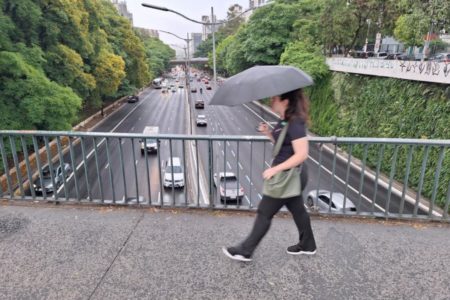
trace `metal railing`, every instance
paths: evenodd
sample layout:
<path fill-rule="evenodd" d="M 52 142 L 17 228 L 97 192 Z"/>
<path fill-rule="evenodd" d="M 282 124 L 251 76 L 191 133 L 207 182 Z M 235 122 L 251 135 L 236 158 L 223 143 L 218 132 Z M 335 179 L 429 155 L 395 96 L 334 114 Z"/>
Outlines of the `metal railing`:
<path fill-rule="evenodd" d="M 255 209 L 262 198 L 262 171 L 270 166 L 272 145 L 265 137 L 245 136 L 214 136 L 162 135 L 151 136 L 139 134 L 23 131 L 0 131 L 0 151 L 1 157 L 0 198 L 29 201 L 58 201 L 167 207 L 189 207 L 243 209 Z M 310 153 L 307 165 L 309 179 L 303 197 L 308 208 L 321 214 L 355 215 L 402 219 L 406 218 L 449 221 L 450 183 L 450 140 L 437 140 L 316 137 L 310 139 Z M 149 140 L 156 140 L 157 149 L 155 155 L 147 150 Z"/>

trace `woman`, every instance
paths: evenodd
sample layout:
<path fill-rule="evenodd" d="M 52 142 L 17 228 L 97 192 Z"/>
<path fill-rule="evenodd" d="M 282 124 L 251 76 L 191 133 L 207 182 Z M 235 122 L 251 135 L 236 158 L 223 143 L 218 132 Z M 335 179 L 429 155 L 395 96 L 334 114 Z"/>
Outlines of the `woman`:
<path fill-rule="evenodd" d="M 286 93 L 280 96 L 271 97 L 271 109 L 280 116 L 281 119 L 271 132 L 266 123 L 261 123 L 258 128 L 259 131 L 269 137 L 274 144 L 275 144 L 283 127 L 289 125 L 282 147 L 273 161 L 272 166 L 264 171 L 262 175 L 264 179 L 268 179 L 281 171 L 288 170 L 301 164 L 308 158 L 308 139 L 306 135 L 306 125 L 309 121 L 309 101 L 300 88 Z M 257 216 L 253 228 L 250 234 L 242 243 L 235 247 L 223 248 L 223 253 L 234 260 L 243 261 L 250 261 L 253 253 L 257 246 L 269 229 L 274 215 L 285 205 L 293 216 L 294 220 L 299 232 L 299 242 L 296 244 L 287 248 L 287 254 L 297 255 L 301 254 L 312 255 L 316 253 L 316 245 L 310 222 L 309 215 L 305 209 L 302 197 L 301 195 L 294 197 L 282 199 L 277 199 L 264 195 L 258 207 Z M 305 164 L 302 168 L 302 173 L 301 180 L 303 189 L 306 184 L 307 178 Z"/>

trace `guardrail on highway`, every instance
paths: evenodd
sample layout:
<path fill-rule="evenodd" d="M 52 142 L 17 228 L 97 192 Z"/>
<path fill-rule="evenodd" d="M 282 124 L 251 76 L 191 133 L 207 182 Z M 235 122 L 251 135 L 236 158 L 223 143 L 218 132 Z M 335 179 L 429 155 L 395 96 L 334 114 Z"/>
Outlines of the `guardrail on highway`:
<path fill-rule="evenodd" d="M 66 201 L 70 202 L 167 207 L 189 207 L 243 209 L 251 210 L 255 208 L 262 197 L 262 171 L 270 165 L 272 144 L 264 137 L 249 136 L 151 135 L 123 133 L 14 131 L 0 131 L 0 169 L 4 170 L 0 180 L 0 198 L 29 201 Z M 449 221 L 450 183 L 450 140 L 313 137 L 310 141 L 310 155 L 307 162 L 309 178 L 304 194 L 305 203 L 310 210 L 322 214 L 355 215 L 389 218 Z M 158 148 L 155 154 L 141 151 L 141 141 L 145 145 L 152 139 L 157 140 Z M 57 153 L 49 148 L 50 143 L 56 143 Z M 227 178 L 220 179 L 220 173 L 227 173 Z M 180 168 L 175 164 L 178 159 L 181 163 Z"/>

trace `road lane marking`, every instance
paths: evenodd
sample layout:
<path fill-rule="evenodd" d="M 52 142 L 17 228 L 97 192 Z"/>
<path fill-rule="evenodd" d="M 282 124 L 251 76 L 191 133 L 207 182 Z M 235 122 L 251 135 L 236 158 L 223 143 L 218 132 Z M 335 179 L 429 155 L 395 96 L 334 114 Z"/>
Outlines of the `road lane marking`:
<path fill-rule="evenodd" d="M 249 183 L 251 183 L 251 181 L 249 177 L 247 176 L 249 175 L 245 175 L 245 176 Z"/>
<path fill-rule="evenodd" d="M 133 131 L 135 127 L 134 125 L 131 129 L 131 131 Z"/>
<path fill-rule="evenodd" d="M 248 197 L 246 196 L 248 195 L 244 195 L 244 197 L 249 205 L 250 205 L 250 202 Z"/>
<path fill-rule="evenodd" d="M 107 163 L 105 167 L 106 170 L 109 166 L 109 163 Z"/>
<path fill-rule="evenodd" d="M 265 160 L 265 165 L 270 168 L 271 167 Z"/>
<path fill-rule="evenodd" d="M 233 150 L 231 150 L 232 155 L 235 157 L 236 156 Z"/>
<path fill-rule="evenodd" d="M 68 182 L 81 167 L 84 163 L 86 161 L 88 161 L 95 151 L 95 149 L 94 147 L 87 155 L 85 160 L 83 159 L 77 166 L 75 171 L 71 173 L 69 177 L 67 178 L 66 182 Z M 110 132 L 114 132 L 128 117 L 130 115 L 141 105 L 145 102 L 143 101 L 136 106 L 119 122 Z M 97 146 L 98 147 L 99 147 L 104 143 L 106 139 L 104 137 Z M 59 191 L 61 190 L 57 190 L 57 193 L 61 192 Z M 96 125 L 100 125 L 100 123 Z"/>
<path fill-rule="evenodd" d="M 363 198 L 370 203 L 373 203 L 375 207 L 376 207 L 385 213 L 385 209 L 384 209 L 379 205 L 367 197 L 362 193 L 361 192 L 361 197 Z M 344 180 L 343 180 L 335 174 L 334 177 L 340 182 L 345 185 L 346 184 Z M 359 195 L 359 191 L 354 188 L 350 185 L 347 184 L 348 187 L 354 192 Z M 332 171 L 329 170 L 322 165 L 321 167 L 328 173 L 331 175 L 332 175 Z M 319 166 L 319 162 L 309 156 L 309 160 L 310 159 Z"/>
<path fill-rule="evenodd" d="M 136 160 L 135 162 L 136 166 L 138 164 L 138 160 Z"/>
<path fill-rule="evenodd" d="M 223 150 L 221 150 L 222 155 L 224 156 L 225 155 Z"/>
<path fill-rule="evenodd" d="M 262 198 L 261 194 L 259 194 L 258 192 L 258 196 L 261 201 Z"/>
<path fill-rule="evenodd" d="M 227 160 L 227 165 L 229 169 L 232 169 L 231 166 Z"/>
<path fill-rule="evenodd" d="M 230 146 L 230 144 L 227 140 L 227 146 Z"/>
<path fill-rule="evenodd" d="M 243 168 L 241 164 L 239 162 L 238 164 L 240 169 L 243 170 Z"/>

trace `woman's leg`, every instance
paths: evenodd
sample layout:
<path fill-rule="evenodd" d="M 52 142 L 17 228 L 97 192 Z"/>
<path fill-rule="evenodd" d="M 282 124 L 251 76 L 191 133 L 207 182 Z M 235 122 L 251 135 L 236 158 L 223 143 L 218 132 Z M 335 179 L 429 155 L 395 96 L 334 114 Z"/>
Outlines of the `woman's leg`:
<path fill-rule="evenodd" d="M 297 227 L 299 232 L 299 242 L 298 246 L 302 249 L 306 251 L 316 251 L 316 246 L 313 232 L 312 231 L 310 219 L 309 215 L 304 206 L 302 195 L 297 197 L 290 198 L 286 205 L 288 209 L 292 214 Z"/>
<path fill-rule="evenodd" d="M 251 232 L 247 238 L 237 248 L 242 251 L 242 254 L 249 255 L 251 256 L 259 243 L 268 231 L 270 227 L 273 216 L 278 212 L 285 203 L 285 199 L 275 199 L 264 195 L 259 205 L 257 211 L 257 216 L 254 223 L 253 228 Z"/>

